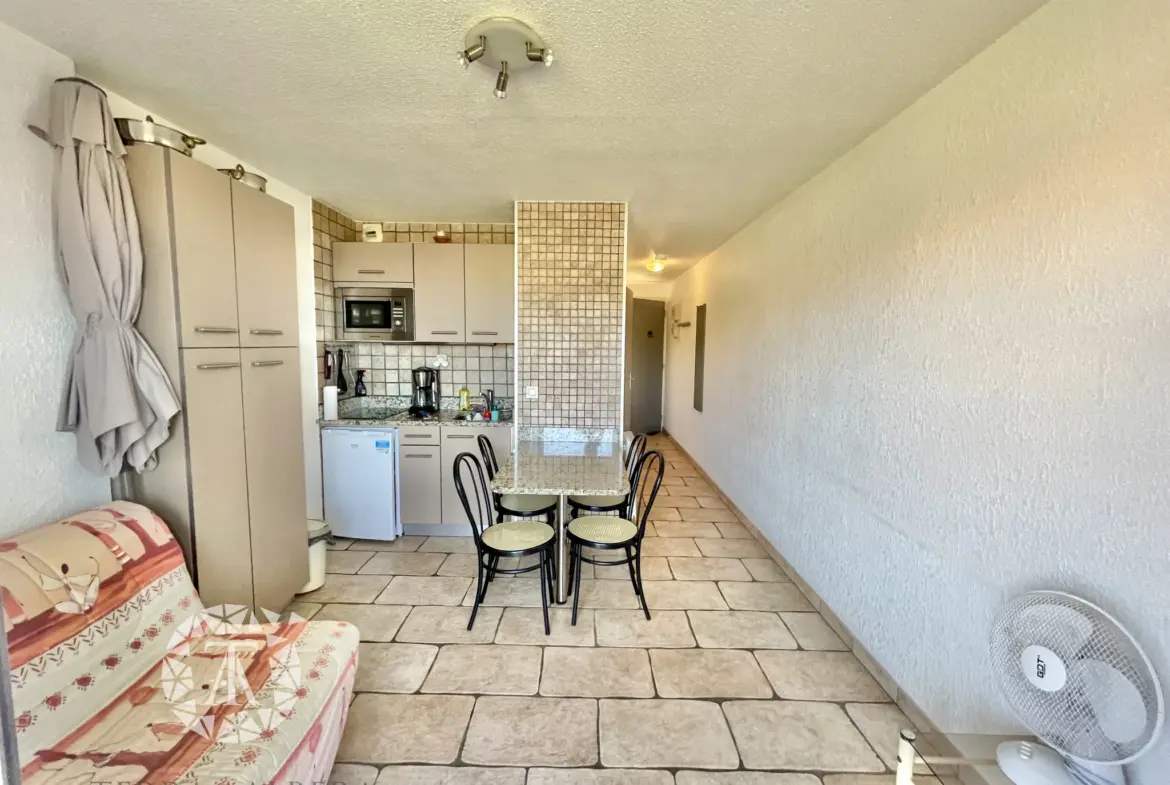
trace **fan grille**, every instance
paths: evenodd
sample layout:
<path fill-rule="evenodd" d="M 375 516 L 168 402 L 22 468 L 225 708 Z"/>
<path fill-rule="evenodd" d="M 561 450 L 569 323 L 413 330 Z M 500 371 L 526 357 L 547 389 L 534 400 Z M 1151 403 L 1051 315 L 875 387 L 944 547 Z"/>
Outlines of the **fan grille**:
<path fill-rule="evenodd" d="M 1037 736 L 1065 755 L 1090 762 L 1123 763 L 1140 755 L 1153 743 L 1160 728 L 1164 709 L 1161 690 L 1145 656 L 1127 632 L 1099 608 L 1070 595 L 1057 592 L 1033 592 L 1010 601 L 993 622 L 991 634 L 991 655 L 1002 693 L 1019 717 Z M 1026 676 L 1020 660 L 1024 650 L 1029 645 L 1041 645 L 1053 651 L 1068 668 L 1068 680 L 1064 688 L 1051 693 L 1037 688 Z M 1101 672 L 1109 674 L 1110 678 L 1099 678 Z"/>

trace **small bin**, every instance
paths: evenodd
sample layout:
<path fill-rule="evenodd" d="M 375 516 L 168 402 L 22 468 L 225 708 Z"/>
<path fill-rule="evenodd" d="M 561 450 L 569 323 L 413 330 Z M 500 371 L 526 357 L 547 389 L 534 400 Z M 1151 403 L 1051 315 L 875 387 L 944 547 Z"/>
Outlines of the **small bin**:
<path fill-rule="evenodd" d="M 327 550 L 327 544 L 331 534 L 329 525 L 321 521 L 308 520 L 309 581 L 299 590 L 298 595 L 319 589 L 324 583 L 326 572 Z"/>

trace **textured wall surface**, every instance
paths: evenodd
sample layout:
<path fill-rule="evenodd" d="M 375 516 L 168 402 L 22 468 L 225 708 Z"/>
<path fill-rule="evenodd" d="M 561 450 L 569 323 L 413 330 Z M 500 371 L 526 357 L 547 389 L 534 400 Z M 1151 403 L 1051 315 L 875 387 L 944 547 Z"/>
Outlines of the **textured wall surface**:
<path fill-rule="evenodd" d="M 54 169 L 52 149 L 25 128 L 30 121 L 42 125 L 47 121 L 47 95 L 53 79 L 73 74 L 73 63 L 68 59 L 0 23 L 0 182 L 0 271 L 0 475 L 0 537 L 109 499 L 109 480 L 87 473 L 77 461 L 74 436 L 55 432 L 58 404 L 74 332 L 74 321 L 61 285 L 53 245 L 51 186 Z"/>
<path fill-rule="evenodd" d="M 523 426 L 620 429 L 623 417 L 622 409 L 626 238 L 626 204 L 614 202 L 525 202 L 516 202 L 516 280 L 517 328 L 515 352 L 517 375 L 516 423 Z M 536 401 L 524 400 L 523 389 L 531 384 L 540 390 Z"/>
<path fill-rule="evenodd" d="M 1170 677 L 1170 218 L 1170 6 L 1162 0 L 1054 0 L 885 127 L 750 225 L 676 283 L 673 299 L 692 320 L 696 304 L 708 304 L 706 412 L 691 409 L 694 329 L 669 342 L 667 427 L 776 545 L 915 700 L 948 731 L 985 731 L 1014 727 L 987 666 L 987 624 L 1007 597 L 1043 586 L 1081 593 L 1116 614 L 1144 645 L 1165 681 Z M 1164 785 L 1170 766 L 1170 740 L 1165 740 L 1135 768 L 1142 785 Z M 722 379 L 742 380 L 753 393 L 745 399 Z"/>

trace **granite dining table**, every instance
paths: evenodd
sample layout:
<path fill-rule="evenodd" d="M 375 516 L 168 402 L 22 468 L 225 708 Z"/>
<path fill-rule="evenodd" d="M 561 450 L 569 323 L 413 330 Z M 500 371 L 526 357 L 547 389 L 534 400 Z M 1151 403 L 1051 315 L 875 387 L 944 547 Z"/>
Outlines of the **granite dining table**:
<path fill-rule="evenodd" d="M 585 442 L 540 440 L 536 441 L 517 441 L 510 455 L 505 456 L 491 484 L 493 492 L 504 494 L 524 494 L 557 495 L 559 502 L 555 524 L 556 538 L 556 562 L 554 596 L 559 604 L 567 600 L 568 562 L 566 551 L 566 527 L 569 520 L 568 495 L 626 495 L 630 488 L 623 460 L 623 442 L 615 440 Z"/>

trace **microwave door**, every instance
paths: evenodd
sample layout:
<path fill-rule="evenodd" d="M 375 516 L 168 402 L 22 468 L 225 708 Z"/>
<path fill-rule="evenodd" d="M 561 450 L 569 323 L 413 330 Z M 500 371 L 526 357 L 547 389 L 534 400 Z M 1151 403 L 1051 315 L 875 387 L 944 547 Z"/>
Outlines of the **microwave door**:
<path fill-rule="evenodd" d="M 352 330 L 384 331 L 392 329 L 390 302 L 385 300 L 347 300 L 345 304 L 345 329 Z"/>

